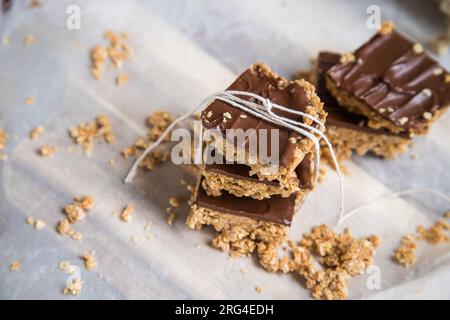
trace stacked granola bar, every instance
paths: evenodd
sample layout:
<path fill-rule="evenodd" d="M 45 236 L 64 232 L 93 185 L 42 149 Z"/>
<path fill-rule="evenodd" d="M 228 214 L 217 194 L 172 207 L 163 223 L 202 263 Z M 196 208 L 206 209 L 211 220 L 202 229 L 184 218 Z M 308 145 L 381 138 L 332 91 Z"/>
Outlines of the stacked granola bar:
<path fill-rule="evenodd" d="M 294 214 L 314 184 L 314 143 L 296 132 L 262 119 L 220 100 L 214 100 L 202 113 L 202 123 L 205 130 L 217 129 L 219 134 L 208 147 L 213 149 L 213 153 L 225 162 L 205 164 L 202 168 L 193 197 L 191 211 L 187 219 L 187 225 L 193 229 L 200 229 L 206 225 L 212 226 L 218 233 L 212 242 L 213 246 L 228 251 L 231 256 L 247 255 L 256 250 L 260 252 L 264 248 L 277 246 L 285 239 Z M 236 79 L 227 90 L 250 92 L 292 110 L 301 111 L 324 123 L 326 116 L 322 104 L 315 92 L 315 87 L 305 80 L 288 81 L 274 73 L 265 64 L 254 64 Z M 256 130 L 258 148 L 265 147 L 279 159 L 278 164 L 266 163 L 259 158 L 259 154 L 253 155 L 248 151 L 249 140 L 239 142 L 226 135 L 228 129 Z M 278 130 L 278 150 L 271 149 L 272 145 L 270 139 L 263 141 L 258 134 L 262 129 Z M 313 121 L 307 117 L 277 110 L 275 114 L 313 126 Z M 251 102 L 251 97 L 243 96 L 241 98 Z"/>
<path fill-rule="evenodd" d="M 421 45 L 408 39 L 396 31 L 392 22 L 384 22 L 380 28 L 378 33 L 354 52 L 342 55 L 329 52 L 321 52 L 316 61 L 316 66 L 313 77 L 320 97 L 324 103 L 328 115 L 327 124 L 327 134 L 334 146 L 338 159 L 342 161 L 349 158 L 354 150 L 361 155 L 371 152 L 387 159 L 393 159 L 408 149 L 415 134 L 422 135 L 426 134 L 430 126 L 450 106 L 450 74 L 424 51 Z"/>

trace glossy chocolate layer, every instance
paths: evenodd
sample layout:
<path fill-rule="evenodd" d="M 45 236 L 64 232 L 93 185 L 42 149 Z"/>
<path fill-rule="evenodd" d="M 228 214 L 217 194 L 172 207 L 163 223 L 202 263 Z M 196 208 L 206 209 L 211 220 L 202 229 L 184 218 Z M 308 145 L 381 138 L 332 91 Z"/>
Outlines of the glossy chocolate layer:
<path fill-rule="evenodd" d="M 372 134 L 400 136 L 408 138 L 407 133 L 395 134 L 384 128 L 377 129 L 371 128 L 367 126 L 367 118 L 361 115 L 349 112 L 345 108 L 340 106 L 337 101 L 328 91 L 326 87 L 326 72 L 335 65 L 339 63 L 340 58 L 340 54 L 329 52 L 320 52 L 317 59 L 317 64 L 316 77 L 317 81 L 316 86 L 317 93 L 324 104 L 324 108 L 328 114 L 327 119 L 327 126 L 343 127 L 357 131 L 366 132 Z"/>
<path fill-rule="evenodd" d="M 226 192 L 217 197 L 207 195 L 201 186 L 198 190 L 197 196 L 195 202 L 198 206 L 224 213 L 248 217 L 254 219 L 269 221 L 289 226 L 291 223 L 295 210 L 296 194 L 292 194 L 290 197 L 286 198 L 279 196 L 273 196 L 268 199 L 258 200 L 247 197 L 236 197 Z"/>
<path fill-rule="evenodd" d="M 433 114 L 440 109 L 447 107 L 450 103 L 450 83 L 445 82 L 447 72 L 419 46 L 394 30 L 390 33 L 385 35 L 377 34 L 355 52 L 355 61 L 336 65 L 329 70 L 327 75 L 331 81 L 352 94 L 358 99 L 367 105 L 379 116 L 390 121 L 399 127 L 416 132 L 425 131 L 427 120 L 422 116 L 426 112 Z M 403 119 L 409 119 L 406 123 L 399 119 Z"/>
<path fill-rule="evenodd" d="M 279 182 L 275 180 L 270 181 L 268 180 L 259 180 L 256 175 L 250 175 L 251 168 L 244 164 L 222 164 L 205 164 L 205 171 L 213 172 L 237 179 L 243 179 L 256 182 L 275 186 L 279 185 Z M 295 171 L 297 175 L 300 189 L 312 189 L 312 168 L 313 163 L 312 162 L 311 155 L 308 153 L 297 167 Z"/>
<path fill-rule="evenodd" d="M 258 148 L 265 148 L 269 157 L 271 154 L 270 129 L 279 129 L 279 157 L 280 165 L 286 167 L 291 163 L 296 148 L 295 144 L 289 142 L 289 138 L 293 136 L 300 140 L 300 138 L 296 132 L 290 132 L 286 129 L 261 120 L 246 113 L 221 101 L 216 100 L 202 112 L 202 117 L 203 125 L 207 128 L 217 128 L 222 132 L 227 129 L 254 129 L 258 130 L 263 129 L 268 129 L 268 137 L 266 146 L 261 146 L 258 140 Z M 273 102 L 291 109 L 304 112 L 310 101 L 304 88 L 296 82 L 290 82 L 280 77 L 273 74 L 263 65 L 254 65 L 239 76 L 234 83 L 230 85 L 227 90 L 235 90 L 251 92 L 269 99 Z M 273 110 L 277 114 L 298 121 L 302 121 L 302 117 L 293 115 L 284 111 Z M 229 112 L 232 118 L 223 123 L 223 114 Z M 248 140 L 238 148 L 247 148 Z M 246 97 L 240 97 L 249 100 L 253 99 Z M 247 116 L 243 119 L 241 115 Z M 212 116 L 207 117 L 208 113 Z"/>

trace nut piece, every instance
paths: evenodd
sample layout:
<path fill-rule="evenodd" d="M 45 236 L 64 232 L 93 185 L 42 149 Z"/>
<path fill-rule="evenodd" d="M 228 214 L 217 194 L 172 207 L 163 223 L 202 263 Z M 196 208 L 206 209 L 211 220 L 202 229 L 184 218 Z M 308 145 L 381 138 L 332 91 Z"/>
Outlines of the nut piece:
<path fill-rule="evenodd" d="M 349 52 L 342 55 L 341 55 L 340 59 L 340 63 L 342 64 L 351 63 L 355 62 L 356 59 L 353 53 L 351 52 Z"/>
<path fill-rule="evenodd" d="M 19 260 L 15 260 L 15 262 L 14 260 L 10 266 L 10 270 L 13 271 L 19 271 L 21 266 L 21 264 Z"/>
<path fill-rule="evenodd" d="M 406 124 L 409 120 L 407 117 L 403 117 L 399 119 L 398 122 L 402 125 Z"/>
<path fill-rule="evenodd" d="M 39 149 L 39 154 L 44 157 L 49 157 L 55 154 L 56 152 L 56 147 L 52 146 L 45 146 Z"/>
<path fill-rule="evenodd" d="M 395 26 L 393 22 L 391 21 L 383 21 L 381 25 L 379 27 L 379 34 L 383 35 L 387 35 L 391 33 L 392 33 L 393 29 L 394 31 Z"/>
<path fill-rule="evenodd" d="M 175 197 L 170 197 L 169 200 L 169 205 L 174 208 L 178 208 L 180 205 L 179 199 Z"/>
<path fill-rule="evenodd" d="M 423 118 L 427 120 L 431 120 L 432 118 L 432 113 L 428 112 L 424 112 L 423 114 Z"/>
<path fill-rule="evenodd" d="M 92 254 L 87 254 L 83 256 L 82 257 L 84 261 L 85 267 L 85 269 L 88 271 L 92 271 L 96 266 L 96 262 L 95 264 L 94 258 Z"/>
<path fill-rule="evenodd" d="M 433 72 L 434 75 L 437 76 L 441 75 L 443 73 L 443 69 L 438 67 L 434 69 Z"/>
<path fill-rule="evenodd" d="M 43 126 L 39 126 L 31 130 L 29 134 L 29 138 L 32 140 L 35 140 L 38 136 L 44 132 L 44 128 Z"/>
<path fill-rule="evenodd" d="M 422 93 L 428 97 L 431 97 L 432 95 L 432 91 L 428 88 L 426 88 L 422 90 Z"/>
<path fill-rule="evenodd" d="M 34 226 L 34 227 L 36 230 L 40 230 L 44 228 L 46 224 L 44 221 L 40 220 L 36 220 Z"/>
<path fill-rule="evenodd" d="M 129 222 L 131 220 L 132 214 L 134 210 L 134 206 L 132 204 L 128 204 L 124 209 L 122 212 L 121 217 L 122 220 L 126 222 Z"/>
<path fill-rule="evenodd" d="M 419 43 L 415 43 L 413 46 L 413 52 L 417 54 L 419 54 L 423 53 L 424 50 L 422 45 Z"/>

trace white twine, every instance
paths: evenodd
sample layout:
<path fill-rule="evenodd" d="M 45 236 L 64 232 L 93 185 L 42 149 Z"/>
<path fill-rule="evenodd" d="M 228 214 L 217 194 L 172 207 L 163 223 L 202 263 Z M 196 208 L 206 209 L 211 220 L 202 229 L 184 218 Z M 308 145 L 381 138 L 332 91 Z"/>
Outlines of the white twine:
<path fill-rule="evenodd" d="M 413 188 L 409 189 L 382 196 L 356 208 L 346 213 L 340 218 L 338 222 L 338 226 L 345 222 L 347 220 L 358 213 L 371 206 L 380 202 L 386 201 L 400 197 L 409 195 L 417 193 L 425 193 L 427 192 L 432 194 L 439 198 L 440 198 L 450 203 L 450 197 L 443 193 L 437 190 L 429 188 Z"/>
<path fill-rule="evenodd" d="M 271 102 L 270 100 L 250 92 L 229 90 L 216 93 L 210 96 L 201 103 L 199 107 L 178 118 L 171 124 L 153 144 L 149 145 L 146 149 L 133 164 L 124 180 L 125 184 L 131 182 L 135 176 L 140 162 L 164 140 L 167 135 L 176 125 L 189 117 L 194 113 L 202 110 L 217 99 L 243 111 L 265 121 L 290 129 L 308 138 L 313 142 L 315 149 L 314 182 L 316 183 L 319 175 L 320 155 L 320 139 L 323 139 L 328 147 L 339 178 L 340 192 L 340 205 L 338 221 L 342 220 L 344 212 L 344 197 L 343 178 L 332 146 L 330 142 L 323 132 L 325 128 L 324 124 L 316 118 L 306 113 L 288 108 Z M 277 115 L 271 109 L 276 109 L 308 118 L 320 126 L 320 130 L 312 126 Z M 237 95 L 250 97 L 258 100 L 261 104 L 239 98 Z M 312 132 L 320 136 L 317 138 Z"/>

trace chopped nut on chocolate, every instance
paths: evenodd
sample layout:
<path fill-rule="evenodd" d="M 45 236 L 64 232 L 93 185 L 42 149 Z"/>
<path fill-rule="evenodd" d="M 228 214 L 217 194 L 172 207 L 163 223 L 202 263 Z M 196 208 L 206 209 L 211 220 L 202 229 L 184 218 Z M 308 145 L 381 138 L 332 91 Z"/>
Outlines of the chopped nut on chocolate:
<path fill-rule="evenodd" d="M 340 59 L 340 63 L 343 64 L 355 62 L 355 58 L 356 59 L 353 53 L 349 52 L 349 53 L 342 54 Z"/>
<path fill-rule="evenodd" d="M 19 271 L 21 266 L 21 264 L 19 260 L 15 260 L 15 262 L 14 260 L 10 266 L 10 270 L 13 271 Z"/>
<path fill-rule="evenodd" d="M 44 128 L 43 126 L 39 126 L 31 130 L 29 134 L 29 138 L 32 140 L 35 140 L 38 136 L 44 132 Z"/>
<path fill-rule="evenodd" d="M 422 45 L 420 43 L 416 43 L 413 45 L 413 49 L 414 53 L 418 54 L 423 53 L 424 50 Z"/>
<path fill-rule="evenodd" d="M 422 93 L 428 97 L 431 97 L 432 95 L 432 93 L 430 89 L 426 88 L 422 90 Z"/>
<path fill-rule="evenodd" d="M 379 28 L 379 32 L 381 35 L 385 35 L 389 34 L 394 30 L 395 26 L 393 22 L 391 21 L 383 21 Z"/>
<path fill-rule="evenodd" d="M 433 71 L 433 74 L 437 76 L 441 75 L 443 73 L 443 69 L 438 67 L 439 68 L 435 68 Z"/>
<path fill-rule="evenodd" d="M 406 124 L 409 120 L 407 117 L 403 117 L 399 119 L 398 122 L 402 125 Z"/>
<path fill-rule="evenodd" d="M 424 112 L 423 114 L 423 118 L 427 120 L 431 120 L 432 118 L 432 113 L 428 112 Z"/>
<path fill-rule="evenodd" d="M 132 214 L 134 211 L 134 206 L 132 204 L 128 204 L 123 210 L 121 214 L 121 220 L 126 221 L 124 222 L 129 222 L 131 220 Z"/>
<path fill-rule="evenodd" d="M 44 157 L 49 157 L 55 154 L 56 152 L 56 147 L 52 146 L 44 146 L 39 149 L 39 154 Z"/>

